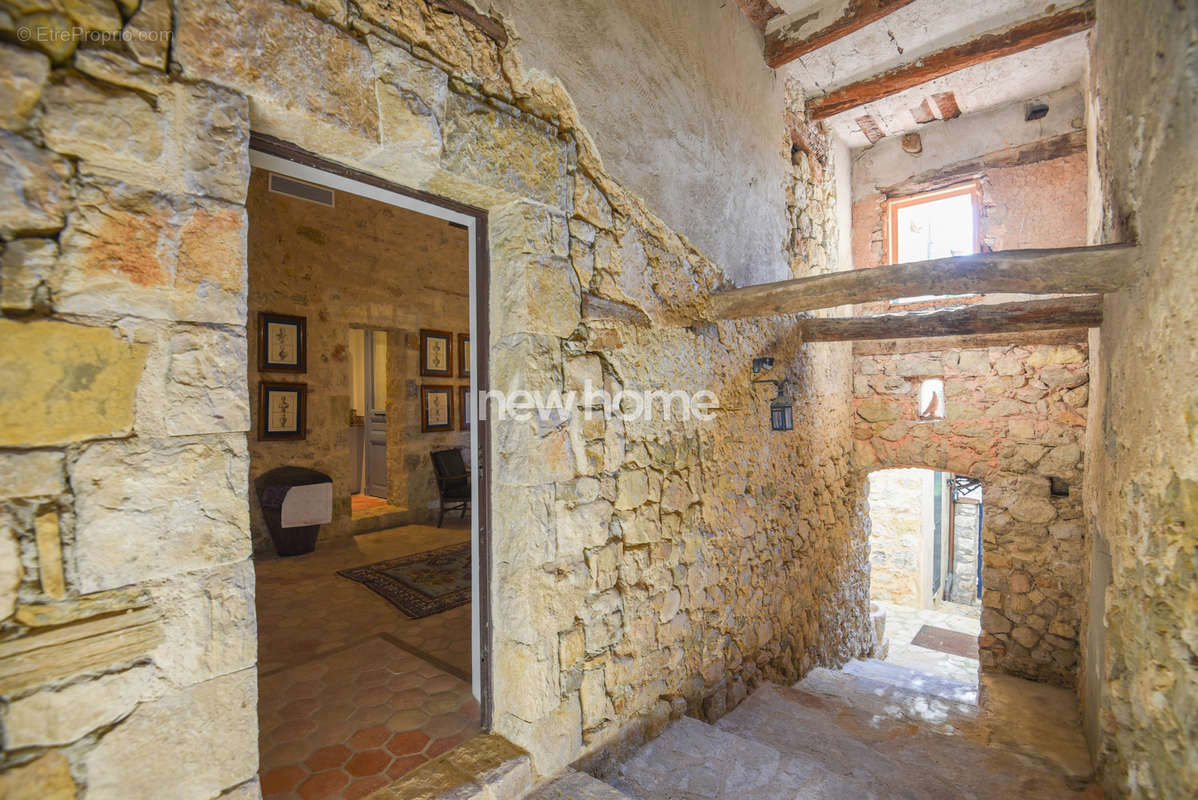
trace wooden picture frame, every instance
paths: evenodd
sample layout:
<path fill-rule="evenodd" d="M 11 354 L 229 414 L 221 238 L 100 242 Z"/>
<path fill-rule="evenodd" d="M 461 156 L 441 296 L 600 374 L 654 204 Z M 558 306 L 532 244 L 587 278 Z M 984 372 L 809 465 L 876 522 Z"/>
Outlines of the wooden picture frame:
<path fill-rule="evenodd" d="M 448 378 L 453 376 L 453 336 L 451 332 L 421 329 L 419 333 L 420 339 L 420 375 L 426 377 L 441 377 Z"/>
<path fill-rule="evenodd" d="M 259 440 L 306 440 L 306 403 L 307 387 L 306 383 L 281 383 L 264 381 L 260 383 L 258 412 L 259 422 Z"/>
<path fill-rule="evenodd" d="M 260 372 L 289 372 L 302 373 L 306 372 L 306 317 L 268 312 L 260 312 L 258 316 L 258 368 Z"/>
<path fill-rule="evenodd" d="M 451 431 L 453 430 L 454 387 L 447 385 L 421 385 L 421 431 L 425 433 Z"/>
<path fill-rule="evenodd" d="M 458 333 L 457 336 L 457 349 L 458 367 L 457 376 L 460 378 L 470 378 L 470 335 Z"/>
<path fill-rule="evenodd" d="M 459 386 L 459 420 L 458 429 L 464 431 L 469 431 L 471 426 L 470 401 L 470 386 Z"/>

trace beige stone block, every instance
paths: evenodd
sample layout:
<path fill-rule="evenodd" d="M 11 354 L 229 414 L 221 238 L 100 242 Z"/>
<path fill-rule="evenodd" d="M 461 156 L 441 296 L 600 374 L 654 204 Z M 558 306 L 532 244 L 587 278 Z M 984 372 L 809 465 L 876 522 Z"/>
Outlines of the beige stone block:
<path fill-rule="evenodd" d="M 32 30 L 46 31 L 30 39 L 30 44 L 45 53 L 56 66 L 66 63 L 78 45 L 79 38 L 74 31 L 78 25 L 65 14 L 49 10 L 54 7 L 49 2 L 29 3 L 26 8 L 37 9 L 20 17 L 20 26 Z"/>
<path fill-rule="evenodd" d="M 97 616 L 122 612 L 144 607 L 149 604 L 149 596 L 143 588 L 110 591 L 84 595 L 61 602 L 22 605 L 17 609 L 16 618 L 21 624 L 33 627 L 59 626 Z"/>
<path fill-rule="evenodd" d="M 203 201 L 101 182 L 80 186 L 77 205 L 61 238 L 62 261 L 53 290 L 57 310 L 74 313 L 131 315 L 146 318 L 244 325 L 246 321 L 246 214 L 243 208 L 212 201 Z"/>
<path fill-rule="evenodd" d="M 76 800 L 77 788 L 71 773 L 70 764 L 65 756 L 58 752 L 51 752 L 19 767 L 13 767 L 0 772 L 0 795 L 7 800 Z"/>
<path fill-rule="evenodd" d="M 585 641 L 582 629 L 576 627 L 559 634 L 559 656 L 561 669 L 567 670 L 582 661 L 585 655 Z"/>
<path fill-rule="evenodd" d="M 0 42 L 0 126 L 11 129 L 23 128 L 40 98 L 49 73 L 50 65 L 49 59 L 45 54 Z"/>
<path fill-rule="evenodd" d="M 113 51 L 101 49 L 88 48 L 76 51 L 74 65 L 81 72 L 100 81 L 154 95 L 158 95 L 170 86 L 170 81 L 163 73 L 150 69 Z"/>
<path fill-rule="evenodd" d="M 250 422 L 245 367 L 248 357 L 245 331 L 193 326 L 174 328 L 165 344 L 166 376 L 163 407 L 157 408 L 166 433 L 172 436 L 249 430 Z"/>
<path fill-rule="evenodd" d="M 153 654 L 159 677 L 176 687 L 183 687 L 252 666 L 257 661 L 257 635 L 254 599 L 254 573 L 252 561 L 247 561 L 210 571 L 193 573 L 163 581 L 149 588 L 149 593 L 156 607 L 164 609 L 163 641 Z"/>
<path fill-rule="evenodd" d="M 250 556 L 247 474 L 248 457 L 243 436 L 223 438 L 187 438 L 100 443 L 88 446 L 70 468 L 71 482 L 76 489 L 75 555 L 81 591 L 88 593 L 166 577 L 183 572 L 243 560 Z"/>
<path fill-rule="evenodd" d="M 23 447 L 59 444 L 106 436 L 125 435 L 132 426 L 134 389 L 145 359 L 145 346 L 120 341 L 111 330 L 53 321 L 16 322 L 0 320 L 0 339 L 6 344 L 0 351 L 0 374 L 22 376 L 22 380 L 0 387 L 0 446 Z"/>
<path fill-rule="evenodd" d="M 570 177 L 567 173 L 569 160 L 566 142 L 557 138 L 554 129 L 537 119 L 511 108 L 505 113 L 465 95 L 450 93 L 447 98 L 441 128 L 444 146 L 441 162 L 443 168 L 458 177 L 479 185 L 497 188 L 509 194 L 512 199 L 527 198 L 557 209 L 569 208 Z"/>
<path fill-rule="evenodd" d="M 53 282 L 53 273 L 57 264 L 58 252 L 57 241 L 50 239 L 27 238 L 8 242 L 0 256 L 0 308 L 6 311 L 26 312 L 36 310 L 49 310 L 51 303 L 50 286 Z"/>
<path fill-rule="evenodd" d="M 253 777 L 258 768 L 256 671 L 252 668 L 218 678 L 141 705 L 83 756 L 81 767 L 87 783 L 89 800 L 159 800 L 165 785 L 176 800 L 206 800 Z"/>
<path fill-rule="evenodd" d="M 247 95 L 256 117 L 256 128 L 290 138 L 317 150 L 321 142 L 340 145 L 348 140 L 378 142 L 378 108 L 370 50 L 351 36 L 298 7 L 274 0 L 235 0 L 216 4 L 203 0 L 182 0 L 178 5 L 172 56 L 181 66 L 184 77 L 209 81 Z"/>
<path fill-rule="evenodd" d="M 581 295 L 576 276 L 569 262 L 559 258 L 520 258 L 494 265 L 503 278 L 491 300 L 491 318 L 492 335 L 501 338 L 517 333 L 526 333 L 568 338 L 581 320 Z"/>
<path fill-rule="evenodd" d="M 58 0 L 59 5 L 75 23 L 86 29 L 103 32 L 114 32 L 120 30 L 122 26 L 122 18 L 113 0 Z"/>
<path fill-rule="evenodd" d="M 62 452 L 43 450 L 26 452 L 10 452 L 0 453 L 0 497 L 12 497 L 57 496 L 65 490 L 64 475 L 64 458 Z"/>
<path fill-rule="evenodd" d="M 3 716 L 5 747 L 10 748 L 62 745 L 76 741 L 92 731 L 121 719 L 134 709 L 149 685 L 153 669 L 143 666 L 68 686 L 58 690 L 44 690 L 10 702 Z"/>
<path fill-rule="evenodd" d="M 574 178 L 574 216 L 583 220 L 601 229 L 611 229 L 613 220 L 611 205 L 593 181 L 577 172 Z"/>
<path fill-rule="evenodd" d="M 35 517 L 35 535 L 38 554 L 38 568 L 42 592 L 52 598 L 60 599 L 65 597 L 66 591 L 59 526 L 59 515 L 56 508 L 49 507 L 40 511 Z"/>
<path fill-rule="evenodd" d="M 0 620 L 6 620 L 13 615 L 17 602 L 19 588 L 23 573 L 19 543 L 7 511 L 0 511 Z"/>
<path fill-rule="evenodd" d="M 617 489 L 615 508 L 622 510 L 631 510 L 637 508 L 649 499 L 649 483 L 647 473 L 643 470 L 624 470 L 616 475 Z"/>
<path fill-rule="evenodd" d="M 430 62 L 419 59 L 406 50 L 369 35 L 366 40 L 371 52 L 379 105 L 381 135 L 384 146 L 397 147 L 404 151 L 411 151 L 430 162 L 440 157 L 442 148 L 441 125 L 449 92 L 448 74 Z"/>
<path fill-rule="evenodd" d="M 505 641 L 496 647 L 496 658 L 494 662 L 494 679 L 496 710 L 510 714 L 530 723 L 534 723 L 550 715 L 560 703 L 559 682 L 559 667 L 556 656 L 556 641 L 553 647 L 546 647 L 544 638 L 533 645 Z"/>
<path fill-rule="evenodd" d="M 622 513 L 619 518 L 621 527 L 623 541 L 625 545 L 638 545 L 661 541 L 663 534 L 663 528 L 657 506 L 653 505 L 646 505 L 636 509 L 636 511 Z"/>
<path fill-rule="evenodd" d="M 556 549 L 554 489 L 549 486 L 518 486 L 502 484 L 494 487 L 492 514 L 493 537 L 492 541 L 493 553 L 497 563 L 503 563 L 513 569 L 535 568 L 554 560 Z"/>
<path fill-rule="evenodd" d="M 497 483 L 520 486 L 528 486 L 569 480 L 575 476 L 573 452 L 568 431 L 563 428 L 554 429 L 543 435 L 539 433 L 537 421 L 522 422 L 511 419 L 496 421 L 492 428 L 495 445 L 495 466 L 494 479 Z"/>
<path fill-rule="evenodd" d="M 576 692 L 567 697 L 546 717 L 534 724 L 529 724 L 512 715 L 501 713 L 497 705 L 497 731 L 524 748 L 531 754 L 537 774 L 550 775 L 561 770 L 582 752 L 582 732 L 580 702 Z"/>
<path fill-rule="evenodd" d="M 596 500 L 595 502 L 568 507 L 564 504 L 559 504 L 556 511 L 557 558 L 574 560 L 581 559 L 584 549 L 601 546 L 606 543 L 609 537 L 609 527 L 613 512 L 611 503 L 605 500 Z"/>
<path fill-rule="evenodd" d="M 141 64 L 160 70 L 166 70 L 172 26 L 170 0 L 141 0 L 137 11 L 129 20 L 124 29 L 125 40 L 130 50 Z"/>
<path fill-rule="evenodd" d="M 57 232 L 63 225 L 67 193 L 66 182 L 72 173 L 68 162 L 49 150 L 37 147 L 19 135 L 0 130 L 0 237 L 7 239 L 19 235 L 33 235 Z"/>
<path fill-rule="evenodd" d="M 82 159 L 85 169 L 143 185 L 151 185 L 164 174 L 158 163 L 163 153 L 167 122 L 147 99 L 134 92 L 116 89 L 103 89 L 76 78 L 50 87 L 45 94 L 43 115 L 37 124 L 49 148 Z"/>
<path fill-rule="evenodd" d="M 614 717 L 614 710 L 607 694 L 604 676 L 604 668 L 584 670 L 578 697 L 581 705 L 582 725 L 584 729 L 593 728 Z"/>

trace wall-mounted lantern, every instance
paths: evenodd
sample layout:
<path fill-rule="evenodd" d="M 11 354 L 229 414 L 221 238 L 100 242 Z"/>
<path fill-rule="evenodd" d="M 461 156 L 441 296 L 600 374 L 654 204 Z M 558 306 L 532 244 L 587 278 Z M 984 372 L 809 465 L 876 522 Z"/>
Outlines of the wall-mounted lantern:
<path fill-rule="evenodd" d="M 776 395 L 770 402 L 770 417 L 771 429 L 775 431 L 788 431 L 793 429 L 793 401 L 786 395 L 785 390 L 788 379 L 778 380 L 759 378 L 753 378 L 750 384 L 766 383 L 773 384 L 776 388 Z M 753 359 L 751 372 L 755 375 L 773 368 L 774 361 L 773 357 L 759 357 Z"/>

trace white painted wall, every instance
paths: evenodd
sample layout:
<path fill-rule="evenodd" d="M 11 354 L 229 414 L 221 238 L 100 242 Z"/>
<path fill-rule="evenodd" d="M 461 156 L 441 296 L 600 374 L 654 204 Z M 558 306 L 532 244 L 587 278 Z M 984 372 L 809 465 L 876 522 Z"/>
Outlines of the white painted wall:
<path fill-rule="evenodd" d="M 494 0 L 494 8 L 514 25 L 525 65 L 559 77 L 579 107 L 580 117 L 595 140 L 607 171 L 648 202 L 650 209 L 727 271 L 740 286 L 790 277 L 783 251 L 786 232 L 784 179 L 790 164 L 783 120 L 784 101 L 783 80 L 764 64 L 762 35 L 730 0 Z"/>

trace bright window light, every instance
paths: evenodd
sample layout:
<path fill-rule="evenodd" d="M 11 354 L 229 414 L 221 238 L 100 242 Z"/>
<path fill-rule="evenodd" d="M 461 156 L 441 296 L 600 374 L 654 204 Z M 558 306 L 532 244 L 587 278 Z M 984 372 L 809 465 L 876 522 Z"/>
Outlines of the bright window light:
<path fill-rule="evenodd" d="M 933 192 L 892 201 L 890 211 L 892 263 L 904 263 L 972 254 L 976 252 L 976 193 L 973 184 L 952 190 Z M 896 298 L 895 303 L 909 303 L 938 299 L 936 295 Z"/>

